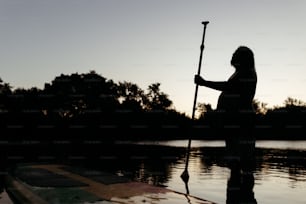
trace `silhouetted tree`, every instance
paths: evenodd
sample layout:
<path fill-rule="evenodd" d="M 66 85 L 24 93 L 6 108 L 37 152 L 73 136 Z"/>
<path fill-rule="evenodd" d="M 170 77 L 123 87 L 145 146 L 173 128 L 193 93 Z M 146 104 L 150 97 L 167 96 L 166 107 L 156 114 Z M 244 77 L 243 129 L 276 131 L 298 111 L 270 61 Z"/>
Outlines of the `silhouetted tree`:
<path fill-rule="evenodd" d="M 0 77 L 0 94 L 6 94 L 4 95 L 11 94 L 12 93 L 11 89 L 12 87 L 8 84 L 10 83 L 4 83 L 2 79 Z"/>
<path fill-rule="evenodd" d="M 199 117 L 197 118 L 202 119 L 204 118 L 206 113 L 214 111 L 213 110 L 213 109 L 211 105 L 212 104 L 207 103 L 209 104 L 203 103 L 198 103 L 197 108 L 197 110 Z"/>
<path fill-rule="evenodd" d="M 50 84 L 46 84 L 45 87 L 44 94 L 52 96 L 53 103 L 48 103 L 46 108 L 49 109 L 58 110 L 61 117 L 66 117 L 70 118 L 82 114 L 87 110 L 113 111 L 117 107 L 118 103 L 116 93 L 116 86 L 112 80 L 107 80 L 103 77 L 99 75 L 94 71 L 90 71 L 89 73 L 85 74 L 80 74 L 76 73 L 71 75 L 66 75 L 62 74 L 54 79 Z"/>
<path fill-rule="evenodd" d="M 143 110 L 144 102 L 146 96 L 144 95 L 144 91 L 135 84 L 134 83 L 123 81 L 125 82 L 119 82 L 118 89 L 118 98 L 121 103 L 122 108 L 127 109 L 129 109 L 135 111 L 139 111 Z"/>
<path fill-rule="evenodd" d="M 10 87 L 9 83 L 4 83 L 0 77 L 0 110 L 6 110 L 8 107 L 9 102 L 8 100 L 9 94 L 10 96 L 12 92 L 11 89 L 11 85 Z"/>
<path fill-rule="evenodd" d="M 163 92 L 161 92 L 160 87 L 160 83 L 154 83 L 150 85 L 149 84 L 148 90 L 147 88 L 148 92 L 146 95 L 146 99 L 144 102 L 145 108 L 148 110 L 166 110 L 170 108 L 172 104 L 172 102 L 168 97 L 168 95 Z"/>
<path fill-rule="evenodd" d="M 254 99 L 252 103 L 253 103 L 253 106 L 255 110 L 256 114 L 260 114 L 262 115 L 266 114 L 267 110 L 268 112 L 267 103 L 262 102 L 258 101 L 260 100 Z"/>
<path fill-rule="evenodd" d="M 306 106 L 306 103 L 304 101 L 292 98 L 293 97 L 288 97 L 284 102 L 285 107 L 290 107 L 297 106 L 301 107 L 302 106 Z"/>

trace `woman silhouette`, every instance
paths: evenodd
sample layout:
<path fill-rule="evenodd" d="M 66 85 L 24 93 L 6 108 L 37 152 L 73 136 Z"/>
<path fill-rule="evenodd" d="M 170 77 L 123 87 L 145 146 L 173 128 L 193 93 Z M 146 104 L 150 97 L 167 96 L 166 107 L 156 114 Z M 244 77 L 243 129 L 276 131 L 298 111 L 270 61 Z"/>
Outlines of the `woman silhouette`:
<path fill-rule="evenodd" d="M 218 99 L 217 110 L 218 129 L 227 130 L 222 132 L 225 136 L 226 142 L 226 146 L 236 150 L 241 148 L 240 143 L 245 143 L 254 142 L 252 130 L 255 112 L 253 106 L 253 101 L 256 90 L 257 81 L 257 77 L 254 60 L 254 55 L 251 49 L 245 46 L 239 46 L 233 54 L 231 61 L 231 65 L 235 68 L 235 71 L 231 77 L 226 81 L 208 81 L 196 74 L 194 80 L 196 84 L 214 89 L 220 91 L 222 91 Z"/>

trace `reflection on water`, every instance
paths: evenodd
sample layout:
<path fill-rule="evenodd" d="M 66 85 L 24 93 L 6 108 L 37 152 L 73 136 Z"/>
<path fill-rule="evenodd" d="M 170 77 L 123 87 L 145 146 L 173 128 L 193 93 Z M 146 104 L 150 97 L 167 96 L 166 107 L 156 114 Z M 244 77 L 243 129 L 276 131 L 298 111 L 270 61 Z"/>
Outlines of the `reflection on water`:
<path fill-rule="evenodd" d="M 236 196 L 234 190 L 231 194 L 229 190 L 239 188 L 243 190 L 238 193 L 251 200 L 256 199 L 257 203 L 305 203 L 304 193 L 306 189 L 306 151 L 302 144 L 306 145 L 305 141 L 290 142 L 282 141 L 274 141 L 274 148 L 272 148 L 273 141 L 259 141 L 256 145 L 254 163 L 254 169 L 251 173 L 247 171 L 243 172 L 230 167 L 227 162 L 225 149 L 223 141 L 193 141 L 188 170 L 189 170 L 190 178 L 188 184 L 190 194 L 220 203 L 226 203 L 226 200 Z M 126 160 L 130 161 L 139 169 L 134 169 L 134 179 L 158 185 L 163 185 L 175 190 L 182 192 L 186 192 L 185 186 L 179 175 L 183 172 L 185 167 L 184 154 L 186 141 L 163 141 L 159 142 L 144 142 L 138 143 L 141 149 L 145 147 L 147 154 L 144 158 L 134 157 Z M 121 169 L 128 169 L 126 166 Z M 299 149 L 300 144 L 303 148 Z"/>
<path fill-rule="evenodd" d="M 124 141 L 119 141 L 115 143 L 117 144 L 129 144 L 148 145 L 166 146 L 175 147 L 186 147 L 188 141 L 186 140 L 169 140 L 164 141 L 142 141 L 138 142 Z M 221 140 L 193 140 L 192 142 L 192 146 L 195 147 L 224 147 L 225 145 L 225 141 Z"/>
<path fill-rule="evenodd" d="M 273 149 L 283 149 L 302 150 L 306 150 L 306 141 L 292 140 L 293 141 L 284 140 L 286 141 L 279 140 L 281 141 L 269 140 L 258 140 L 260 141 L 256 141 L 256 147 L 258 148 Z M 150 145 L 166 146 L 177 147 L 186 147 L 188 141 L 186 140 L 172 140 L 168 141 L 145 141 L 137 142 L 125 141 L 121 141 L 115 142 L 118 144 L 129 144 Z M 225 145 L 225 141 L 221 140 L 193 140 L 192 142 L 192 146 L 195 147 L 224 147 Z"/>
<path fill-rule="evenodd" d="M 265 140 L 261 141 L 257 141 L 256 143 L 256 147 L 260 148 L 271 149 L 285 149 L 306 151 L 306 141 L 298 141 L 300 140 L 294 141 L 278 141 L 268 140 Z"/>
<path fill-rule="evenodd" d="M 242 170 L 234 166 L 229 165 L 228 156 L 223 141 L 192 141 L 192 146 L 188 170 L 190 177 L 188 184 L 190 194 L 199 197 L 219 203 L 226 203 L 227 199 L 237 198 L 236 193 L 242 194 L 248 199 L 256 199 L 257 203 L 306 203 L 306 199 L 304 195 L 306 191 L 306 141 L 291 142 L 277 141 L 258 141 L 256 145 L 254 161 L 254 165 L 250 171 Z M 110 172 L 129 177 L 135 180 L 169 188 L 181 192 L 186 192 L 186 187 L 180 176 L 185 167 L 185 154 L 187 141 L 164 141 L 162 142 L 143 142 L 139 143 L 127 142 L 118 142 L 115 144 L 106 144 L 83 152 L 78 148 L 74 149 L 62 148 L 63 152 L 58 153 L 61 149 L 57 149 L 58 155 L 53 156 L 49 151 L 43 152 L 43 156 L 36 160 L 45 163 L 44 159 L 56 158 L 61 155 L 59 160 L 55 159 L 54 160 L 70 164 L 80 165 L 92 168 Z M 18 155 L 9 157 L 15 160 L 10 162 L 11 164 L 15 162 Z"/>

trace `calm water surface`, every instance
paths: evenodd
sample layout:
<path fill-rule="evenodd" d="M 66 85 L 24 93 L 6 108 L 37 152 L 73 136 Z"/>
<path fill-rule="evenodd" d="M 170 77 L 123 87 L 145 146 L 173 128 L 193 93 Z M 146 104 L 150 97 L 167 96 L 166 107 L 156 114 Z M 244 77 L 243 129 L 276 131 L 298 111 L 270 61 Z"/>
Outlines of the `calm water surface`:
<path fill-rule="evenodd" d="M 306 141 L 257 141 L 255 150 L 256 158 L 255 168 L 253 172 L 254 180 L 253 194 L 258 203 L 270 204 L 283 203 L 306 203 Z M 190 194 L 197 196 L 219 203 L 226 203 L 227 195 L 228 182 L 231 176 L 231 170 L 224 160 L 224 148 L 225 144 L 224 141 L 192 141 L 192 147 L 188 170 L 190 178 L 187 186 Z M 185 158 L 182 149 L 186 148 L 187 141 L 162 141 L 160 142 L 139 142 L 138 145 L 146 146 L 154 152 L 154 147 L 158 147 L 165 153 L 160 155 L 161 159 L 148 156 L 141 159 L 137 177 L 135 178 L 144 181 L 167 186 L 169 188 L 182 192 L 187 192 L 186 186 L 180 177 L 185 167 Z M 175 154 L 171 148 L 176 149 L 179 154 Z M 159 169 L 158 166 L 167 170 Z"/>
<path fill-rule="evenodd" d="M 69 164 L 76 164 L 88 167 L 126 176 L 135 180 L 169 188 L 181 192 L 185 192 L 189 191 L 190 194 L 196 196 L 222 204 L 233 195 L 229 190 L 233 184 L 242 182 L 244 186 L 248 186 L 247 191 L 240 192 L 249 199 L 256 199 L 257 203 L 268 204 L 286 204 L 291 203 L 293 204 L 306 203 L 306 141 L 257 141 L 254 160 L 254 167 L 252 171 L 245 176 L 234 176 L 229 166 L 224 141 L 192 141 L 188 169 L 190 178 L 186 186 L 180 177 L 185 167 L 185 157 L 187 142 L 185 139 L 180 141 L 136 142 L 117 142 L 114 144 L 108 144 L 96 150 L 92 150 L 95 154 L 85 155 L 84 160 L 79 161 L 73 160 Z M 9 203 L 8 198 L 4 192 L 0 196 L 0 204 L 5 203 Z M 69 153 L 74 156 L 83 156 L 79 151 L 73 151 Z"/>

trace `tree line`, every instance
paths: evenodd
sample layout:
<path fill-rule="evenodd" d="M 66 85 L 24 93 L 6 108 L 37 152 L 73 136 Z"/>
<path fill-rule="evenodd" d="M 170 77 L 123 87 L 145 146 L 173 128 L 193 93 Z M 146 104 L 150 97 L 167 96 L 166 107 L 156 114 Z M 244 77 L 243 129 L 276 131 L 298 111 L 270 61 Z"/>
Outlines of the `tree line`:
<path fill-rule="evenodd" d="M 306 102 L 291 97 L 287 97 L 284 101 L 283 105 L 270 108 L 267 107 L 268 103 L 261 102 L 256 99 L 253 100 L 253 106 L 255 110 L 254 129 L 255 135 L 256 133 L 256 138 L 261 139 L 306 139 L 305 131 L 306 129 Z M 197 120 L 197 124 L 203 124 L 209 127 L 215 125 L 216 111 L 212 108 L 211 104 L 199 103 L 198 105 L 199 115 L 199 119 Z"/>
<path fill-rule="evenodd" d="M 155 139 L 159 136 L 166 138 L 185 138 L 189 133 L 199 138 L 208 137 L 213 126 L 214 118 L 212 116 L 215 112 L 211 104 L 199 103 L 197 109 L 199 117 L 194 121 L 184 113 L 179 112 L 173 107 L 173 103 L 167 94 L 162 91 L 160 83 L 152 83 L 144 90 L 134 83 L 125 81 L 117 83 L 98 74 L 94 71 L 81 74 L 76 73 L 68 75 L 62 74 L 56 77 L 50 83 L 46 83 L 43 89 L 34 87 L 29 89 L 19 88 L 13 90 L 9 83 L 5 83 L 0 78 L 0 111 L 1 129 L 18 138 L 21 133 L 28 132 L 34 135 L 58 135 L 58 131 L 67 135 L 88 134 L 116 138 L 115 134 L 125 138 L 129 134 L 140 135 L 145 138 L 151 137 Z M 306 116 L 306 102 L 289 97 L 284 102 L 283 106 L 276 106 L 272 108 L 267 108 L 267 104 L 256 100 L 252 101 L 256 112 L 255 124 L 258 137 L 265 138 L 306 138 L 297 133 L 305 130 Z"/>
<path fill-rule="evenodd" d="M 33 133 L 36 135 L 41 133 L 50 135 L 59 133 L 72 134 L 111 135 L 113 138 L 124 133 L 122 137 L 127 137 L 129 133 L 141 135 L 150 135 L 157 134 L 161 128 L 166 130 L 175 129 L 179 129 L 190 121 L 186 115 L 177 111 L 173 108 L 173 104 L 168 95 L 161 90 L 161 85 L 159 82 L 150 84 L 145 91 L 134 83 L 125 81 L 116 83 L 98 74 L 94 71 L 81 74 L 75 73 L 68 75 L 61 74 L 49 83 L 45 84 L 43 90 L 35 87 L 29 89 L 19 88 L 12 90 L 12 88 L 8 83 L 0 82 L 0 116 L 2 129 L 10 132 L 10 135 L 16 135 L 25 131 Z"/>

